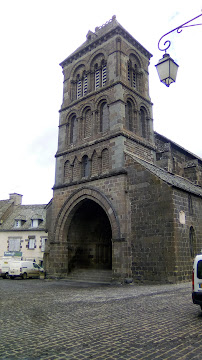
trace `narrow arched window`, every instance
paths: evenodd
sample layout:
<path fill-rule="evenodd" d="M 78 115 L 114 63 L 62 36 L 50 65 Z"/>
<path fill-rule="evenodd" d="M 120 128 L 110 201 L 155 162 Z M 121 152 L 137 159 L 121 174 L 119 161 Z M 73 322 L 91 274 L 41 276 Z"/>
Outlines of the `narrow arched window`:
<path fill-rule="evenodd" d="M 138 91 L 140 91 L 141 85 L 141 79 L 140 70 L 141 66 L 140 62 L 138 58 L 135 54 L 130 54 L 128 62 L 128 77 L 127 75 L 129 85 L 134 89 L 135 89 Z"/>
<path fill-rule="evenodd" d="M 77 138 L 77 122 L 75 114 L 71 119 L 70 122 L 70 144 L 72 144 L 76 142 Z"/>
<path fill-rule="evenodd" d="M 104 149 L 102 152 L 101 157 L 101 169 L 102 173 L 105 173 L 109 171 L 109 153 L 108 149 Z"/>
<path fill-rule="evenodd" d="M 92 157 L 91 166 L 91 172 L 92 176 L 98 175 L 99 169 L 99 165 L 98 156 L 95 150 Z"/>
<path fill-rule="evenodd" d="M 79 99 L 82 95 L 82 82 L 79 75 L 77 77 L 76 87 L 77 85 L 77 99 Z"/>
<path fill-rule="evenodd" d="M 89 109 L 85 112 L 84 119 L 84 135 L 85 139 L 86 137 L 90 137 L 92 132 L 92 117 L 91 110 Z"/>
<path fill-rule="evenodd" d="M 136 88 L 137 88 L 137 66 L 136 64 L 132 64 L 132 63 L 130 60 L 128 63 L 128 80 L 131 87 Z"/>
<path fill-rule="evenodd" d="M 90 163 L 87 155 L 85 155 L 84 157 L 83 155 L 82 162 L 82 177 L 89 177 L 90 175 Z"/>
<path fill-rule="evenodd" d="M 64 182 L 67 183 L 71 181 L 71 169 L 70 162 L 67 160 L 64 165 Z"/>
<path fill-rule="evenodd" d="M 131 66 L 131 61 L 129 61 L 128 64 L 128 79 L 130 86 L 131 84 L 131 70 L 132 64 Z"/>
<path fill-rule="evenodd" d="M 97 90 L 100 86 L 100 69 L 98 68 L 98 64 L 96 64 L 95 67 L 95 90 Z"/>
<path fill-rule="evenodd" d="M 103 87 L 106 83 L 107 77 L 107 68 L 105 63 L 103 59 L 102 64 L 102 85 Z"/>
<path fill-rule="evenodd" d="M 72 175 L 72 179 L 73 181 L 77 181 L 80 180 L 81 174 L 81 169 L 80 165 L 81 165 L 76 156 L 73 163 Z"/>
<path fill-rule="evenodd" d="M 88 79 L 86 73 L 84 73 L 83 82 L 83 95 L 86 95 L 88 90 Z"/>
<path fill-rule="evenodd" d="M 126 128 L 131 131 L 133 131 L 133 121 L 132 112 L 133 108 L 132 110 L 132 105 L 130 101 L 127 101 L 126 108 Z"/>
<path fill-rule="evenodd" d="M 109 113 L 108 106 L 106 102 L 104 102 L 101 104 L 100 113 L 100 132 L 106 132 L 104 131 L 108 130 L 109 126 Z"/>
<path fill-rule="evenodd" d="M 97 90 L 102 87 L 106 85 L 107 81 L 107 64 L 105 59 L 104 58 L 103 54 L 99 54 L 93 61 L 91 67 L 92 65 L 92 71 L 94 74 L 94 86 L 95 90 Z"/>
<path fill-rule="evenodd" d="M 141 136 L 145 138 L 146 138 L 146 113 L 144 109 L 142 107 L 140 110 L 140 128 Z"/>
<path fill-rule="evenodd" d="M 74 100 L 78 99 L 77 100 L 86 95 L 88 91 L 88 76 L 86 72 L 84 64 L 83 64 L 79 66 L 78 66 L 73 75 L 73 78 L 71 83 L 73 84 L 72 99 Z"/>

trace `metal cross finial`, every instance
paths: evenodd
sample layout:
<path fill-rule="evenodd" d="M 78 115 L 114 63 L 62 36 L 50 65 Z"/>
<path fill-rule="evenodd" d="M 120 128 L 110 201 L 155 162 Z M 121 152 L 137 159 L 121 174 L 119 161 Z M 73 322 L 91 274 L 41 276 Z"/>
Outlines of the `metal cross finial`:
<path fill-rule="evenodd" d="M 201 25 L 202 25 L 202 23 L 200 24 L 196 24 L 186 25 L 188 24 L 201 16 L 202 16 L 202 14 L 199 15 L 192 19 L 179 26 L 165 34 L 161 37 L 158 43 L 158 49 L 161 51 L 165 51 L 166 54 L 166 50 L 170 47 L 171 43 L 171 41 L 170 40 L 166 40 L 164 43 L 164 47 L 166 48 L 161 48 L 160 45 L 161 40 L 166 36 L 171 33 L 175 31 L 177 31 L 177 33 L 181 33 L 183 29 L 183 28 L 188 27 L 196 26 Z"/>

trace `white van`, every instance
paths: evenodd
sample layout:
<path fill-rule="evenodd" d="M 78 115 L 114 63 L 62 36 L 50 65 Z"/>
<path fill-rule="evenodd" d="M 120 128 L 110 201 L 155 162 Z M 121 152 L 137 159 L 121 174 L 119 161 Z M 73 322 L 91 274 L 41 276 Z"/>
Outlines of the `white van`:
<path fill-rule="evenodd" d="M 194 260 L 192 278 L 192 299 L 194 304 L 200 305 L 202 311 L 202 254 L 198 255 L 197 255 Z"/>
<path fill-rule="evenodd" d="M 10 265 L 9 273 L 9 277 L 12 278 L 17 277 L 21 277 L 22 279 L 33 278 L 45 278 L 45 274 L 44 269 L 34 262 L 32 261 L 13 261 Z"/>
<path fill-rule="evenodd" d="M 5 278 L 3 279 L 9 278 L 9 273 L 10 265 L 13 260 L 13 257 L 11 257 L 3 256 L 0 260 L 0 277 Z"/>

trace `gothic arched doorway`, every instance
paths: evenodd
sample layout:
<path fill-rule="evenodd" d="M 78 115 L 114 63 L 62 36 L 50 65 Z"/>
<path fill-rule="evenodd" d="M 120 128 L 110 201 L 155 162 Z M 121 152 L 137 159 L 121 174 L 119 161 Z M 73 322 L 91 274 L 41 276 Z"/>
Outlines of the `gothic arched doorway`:
<path fill-rule="evenodd" d="M 89 199 L 82 200 L 74 209 L 67 231 L 68 255 L 68 268 L 69 272 L 77 268 L 100 269 L 112 269 L 112 232 L 109 218 L 103 208 L 94 201 Z"/>

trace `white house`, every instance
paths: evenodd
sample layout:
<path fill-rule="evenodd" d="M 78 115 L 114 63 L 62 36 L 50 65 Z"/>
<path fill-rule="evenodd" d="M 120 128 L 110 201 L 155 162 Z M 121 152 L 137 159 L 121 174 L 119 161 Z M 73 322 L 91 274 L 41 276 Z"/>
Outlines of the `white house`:
<path fill-rule="evenodd" d="M 46 231 L 46 204 L 40 205 L 22 205 L 22 195 L 14 193 L 10 194 L 10 198 L 6 200 L 0 200 L 0 259 L 4 256 L 17 256 L 25 260 L 35 260 L 39 265 L 43 265 L 43 257 L 45 249 L 46 240 L 48 235 Z"/>

